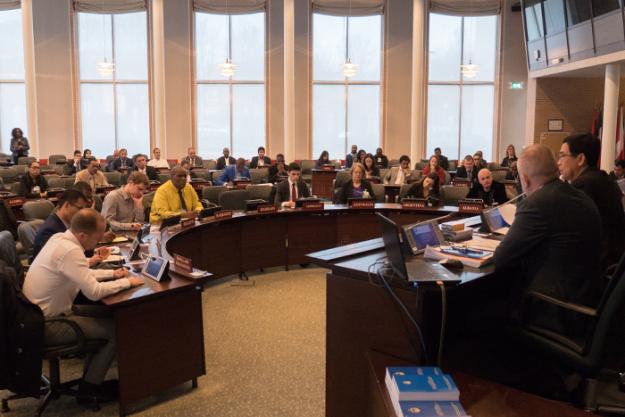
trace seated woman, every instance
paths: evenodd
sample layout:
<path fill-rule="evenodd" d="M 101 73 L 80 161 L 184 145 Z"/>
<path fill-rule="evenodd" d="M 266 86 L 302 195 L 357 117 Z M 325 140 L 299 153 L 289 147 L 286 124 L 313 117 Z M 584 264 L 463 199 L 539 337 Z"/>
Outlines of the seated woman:
<path fill-rule="evenodd" d="M 318 159 L 315 164 L 315 169 L 322 169 L 324 165 L 329 164 L 331 163 L 329 159 L 329 155 L 328 151 L 324 150 L 320 155 Z"/>
<path fill-rule="evenodd" d="M 379 169 L 376 163 L 375 159 L 373 155 L 369 153 L 370 154 L 366 154 L 364 161 L 365 175 L 366 179 L 370 179 L 374 177 L 376 177 L 379 181 L 379 176 L 380 174 Z"/>
<path fill-rule="evenodd" d="M 440 204 L 440 196 L 439 177 L 435 172 L 431 172 L 420 181 L 412 185 L 407 192 L 405 198 L 422 198 L 427 199 L 432 206 L 436 206 Z"/>
<path fill-rule="evenodd" d="M 90 164 L 90 160 L 95 160 L 97 158 L 93 157 L 90 149 L 85 149 L 83 153 L 83 156 L 80 161 L 80 168 L 78 171 L 86 169 Z"/>
<path fill-rule="evenodd" d="M 347 204 L 349 198 L 375 198 L 374 192 L 370 182 L 365 179 L 365 168 L 360 162 L 353 162 L 351 173 L 352 178 L 339 189 L 335 199 L 335 203 L 340 204 Z"/>
<path fill-rule="evenodd" d="M 360 164 L 364 164 L 364 160 L 367 154 L 367 152 L 363 149 L 359 149 L 356 156 L 356 161 L 362 163 Z"/>
<path fill-rule="evenodd" d="M 436 155 L 432 155 L 429 160 L 429 165 L 424 168 L 422 172 L 424 177 L 429 175 L 431 173 L 435 173 L 439 178 L 437 189 L 439 189 L 440 185 L 444 184 L 445 180 L 445 171 L 440 165 L 439 159 Z"/>
<path fill-rule="evenodd" d="M 515 147 L 511 144 L 507 146 L 506 153 L 506 157 L 502 160 L 501 167 L 511 167 L 512 163 L 517 161 L 517 157 L 515 151 Z"/>

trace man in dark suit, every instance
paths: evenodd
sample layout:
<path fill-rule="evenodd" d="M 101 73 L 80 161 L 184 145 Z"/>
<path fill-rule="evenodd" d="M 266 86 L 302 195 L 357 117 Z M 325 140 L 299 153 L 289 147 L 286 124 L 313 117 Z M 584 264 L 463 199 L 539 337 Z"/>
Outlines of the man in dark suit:
<path fill-rule="evenodd" d="M 472 155 L 465 155 L 463 166 L 458 167 L 456 171 L 456 178 L 463 179 L 470 179 L 473 183 L 477 183 L 477 175 L 479 168 L 476 168 Z"/>
<path fill-rule="evenodd" d="M 450 170 L 449 169 L 449 162 L 447 157 L 443 155 L 442 154 L 441 148 L 437 147 L 434 150 L 434 154 L 438 157 L 439 161 L 439 166 L 441 167 L 446 171 Z"/>
<path fill-rule="evenodd" d="M 203 166 L 203 161 L 201 157 L 197 156 L 195 148 L 189 146 L 188 151 L 188 155 L 181 160 L 180 165 L 181 165 L 186 162 L 189 163 L 191 169 L 197 167 L 202 168 Z"/>
<path fill-rule="evenodd" d="M 356 159 L 356 157 L 358 149 L 357 145 L 352 145 L 351 148 L 351 153 L 347 154 L 346 157 L 346 167 L 350 169 L 353 163 Z"/>
<path fill-rule="evenodd" d="M 65 232 L 69 226 L 74 215 L 83 208 L 88 207 L 86 199 L 80 191 L 72 189 L 64 191 L 61 199 L 58 204 L 58 208 L 52 213 L 49 216 L 41 226 L 35 238 L 33 245 L 33 256 L 36 257 L 39 252 L 53 234 Z"/>
<path fill-rule="evenodd" d="M 288 167 L 285 162 L 285 158 L 283 154 L 276 154 L 276 163 L 269 168 L 268 182 L 273 183 L 279 182 L 283 180 L 285 176 L 288 176 Z"/>
<path fill-rule="evenodd" d="M 558 179 L 558 167 L 551 151 L 543 145 L 532 145 L 525 150 L 517 163 L 523 189 L 528 197 L 518 204 L 514 221 L 505 238 L 497 247 L 494 258 L 496 269 L 501 278 L 511 279 L 511 275 L 518 274 L 525 292 L 536 291 L 563 301 L 589 306 L 596 306 L 603 286 L 600 268 L 600 218 L 597 208 L 585 193 Z M 542 325 L 558 331 L 570 329 L 571 323 L 545 305 L 532 304 L 531 316 Z"/>
<path fill-rule="evenodd" d="M 486 205 L 492 205 L 495 203 L 502 204 L 509 200 L 506 194 L 505 187 L 503 184 L 493 180 L 491 171 L 485 168 L 478 172 L 478 182 L 473 184 L 473 185 L 466 198 L 482 199 Z"/>
<path fill-rule="evenodd" d="M 158 181 L 159 179 L 157 170 L 153 167 L 147 165 L 147 156 L 143 154 L 138 154 L 133 156 L 134 167 L 134 171 L 140 172 L 147 176 L 149 180 L 154 181 Z"/>
<path fill-rule="evenodd" d="M 265 155 L 265 149 L 262 145 L 258 149 L 258 155 L 252 158 L 250 164 L 250 168 L 269 167 L 271 164 L 271 159 Z"/>
<path fill-rule="evenodd" d="M 625 160 L 620 159 L 616 159 L 614 163 L 614 167 L 613 171 L 609 174 L 610 178 L 614 179 L 615 180 L 625 179 Z"/>
<path fill-rule="evenodd" d="M 128 158 L 128 153 L 127 149 L 123 148 L 119 150 L 119 157 L 112 162 L 111 166 L 114 171 L 119 171 L 123 173 L 133 169 L 133 163 L 132 159 Z"/>
<path fill-rule="evenodd" d="M 47 191 L 48 185 L 45 177 L 40 172 L 40 164 L 36 161 L 32 161 L 29 165 L 29 170 L 20 179 L 20 195 L 27 197 L 33 197 L 38 198 Z"/>
<path fill-rule="evenodd" d="M 564 139 L 559 155 L 558 165 L 562 178 L 567 181 L 574 187 L 585 192 L 594 202 L 601 216 L 602 230 L 601 244 L 602 252 L 602 266 L 606 267 L 618 262 L 625 249 L 625 216 L 622 203 L 622 194 L 616 182 L 610 178 L 606 173 L 598 168 L 597 164 L 601 149 L 601 143 L 599 139 L 590 134 L 573 134 Z"/>
<path fill-rule="evenodd" d="M 223 156 L 217 159 L 216 169 L 219 170 L 223 170 L 226 166 L 233 165 L 236 163 L 236 159 L 231 156 L 230 157 L 230 152 L 229 148 L 224 148 L 223 151 Z"/>
<path fill-rule="evenodd" d="M 274 201 L 275 205 L 282 208 L 295 208 L 296 202 L 299 198 L 303 198 L 310 197 L 310 192 L 306 183 L 301 180 L 301 167 L 296 163 L 290 163 L 287 168 L 288 174 L 288 180 L 280 182 L 276 187 L 276 193 Z"/>

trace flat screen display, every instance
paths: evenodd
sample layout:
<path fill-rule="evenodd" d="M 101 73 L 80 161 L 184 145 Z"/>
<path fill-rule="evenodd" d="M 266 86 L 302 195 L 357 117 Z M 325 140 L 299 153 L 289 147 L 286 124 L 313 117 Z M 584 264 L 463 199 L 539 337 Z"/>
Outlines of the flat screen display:
<path fill-rule="evenodd" d="M 487 219 L 491 232 L 505 227 L 510 227 L 506 222 L 498 209 L 494 209 L 488 211 L 484 213 Z"/>
<path fill-rule="evenodd" d="M 151 258 L 146 267 L 145 272 L 149 275 L 153 277 L 158 277 L 161 268 L 164 261 L 162 258 Z"/>
<path fill-rule="evenodd" d="M 436 231 L 435 232 L 433 223 L 425 223 L 417 225 L 410 230 L 411 236 L 412 234 L 412 239 L 415 244 L 417 250 L 424 250 L 428 245 L 434 247 L 440 244 Z"/>

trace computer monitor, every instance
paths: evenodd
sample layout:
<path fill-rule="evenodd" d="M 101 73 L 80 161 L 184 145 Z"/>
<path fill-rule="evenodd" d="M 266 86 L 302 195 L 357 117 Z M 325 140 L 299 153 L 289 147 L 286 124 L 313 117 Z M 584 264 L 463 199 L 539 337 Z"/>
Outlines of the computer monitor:
<path fill-rule="evenodd" d="M 403 227 L 408 243 L 413 254 L 423 253 L 428 246 L 435 247 L 439 246 L 445 242 L 445 240 L 436 220 L 432 221 L 421 222 Z"/>
<path fill-rule="evenodd" d="M 160 281 L 166 278 L 166 273 L 168 265 L 168 261 L 166 259 L 159 257 L 149 257 L 142 270 L 143 275 L 155 280 Z"/>
<path fill-rule="evenodd" d="M 500 207 L 496 207 L 489 210 L 482 211 L 482 219 L 485 225 L 488 232 L 493 233 L 506 234 L 508 229 L 511 225 L 506 222 L 501 213 Z"/>
<path fill-rule="evenodd" d="M 138 230 L 137 238 L 140 243 L 145 243 L 144 238 L 148 236 L 150 233 L 151 224 L 147 223 L 142 225 L 139 231 Z"/>
<path fill-rule="evenodd" d="M 382 229 L 382 235 L 389 262 L 396 273 L 403 279 L 407 280 L 408 278 L 405 262 L 402 251 L 402 247 L 399 235 L 399 230 L 396 224 L 391 220 L 385 216 L 377 212 L 376 214 L 380 220 L 380 224 Z"/>

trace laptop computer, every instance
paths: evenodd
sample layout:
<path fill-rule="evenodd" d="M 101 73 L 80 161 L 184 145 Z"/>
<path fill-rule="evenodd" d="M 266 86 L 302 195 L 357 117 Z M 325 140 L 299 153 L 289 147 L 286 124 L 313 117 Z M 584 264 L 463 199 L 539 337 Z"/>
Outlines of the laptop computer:
<path fill-rule="evenodd" d="M 384 244 L 387 254 L 388 259 L 395 273 L 408 282 L 420 283 L 442 281 L 448 283 L 459 283 L 461 279 L 441 265 L 437 263 L 428 262 L 422 259 L 422 262 L 410 262 L 406 263 L 402 249 L 402 244 L 398 226 L 391 220 L 380 213 L 376 213 L 380 220 Z"/>
<path fill-rule="evenodd" d="M 416 255 L 424 252 L 427 246 L 436 247 L 446 243 L 442 232 L 436 220 L 432 220 L 430 221 L 420 222 L 402 227 L 412 253 Z"/>

